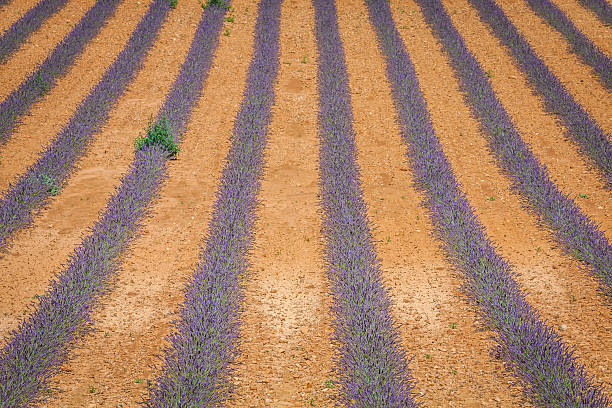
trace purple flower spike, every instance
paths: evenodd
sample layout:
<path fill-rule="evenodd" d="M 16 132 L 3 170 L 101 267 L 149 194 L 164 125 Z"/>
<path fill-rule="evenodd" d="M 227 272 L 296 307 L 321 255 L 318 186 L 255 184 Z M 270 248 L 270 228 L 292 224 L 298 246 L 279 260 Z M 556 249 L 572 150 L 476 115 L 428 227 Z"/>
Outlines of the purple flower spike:
<path fill-rule="evenodd" d="M 67 0 L 41 0 L 38 4 L 28 11 L 0 36 L 0 64 L 2 64 L 17 48 L 23 44 L 29 35 L 40 28 L 45 21 L 63 7 L 67 2 Z"/>
<path fill-rule="evenodd" d="M 527 302 L 512 275 L 510 264 L 498 254 L 460 188 L 433 128 L 413 65 L 393 21 L 389 4 L 386 0 L 369 0 L 367 4 L 371 21 L 377 33 L 379 46 L 386 60 L 387 76 L 392 88 L 392 94 L 403 139 L 408 148 L 407 155 L 414 174 L 416 186 L 426 194 L 425 204 L 437 235 L 440 239 L 449 259 L 465 277 L 464 290 L 477 309 L 485 326 L 493 330 L 498 344 L 497 350 L 509 369 L 521 380 L 525 393 L 537 405 L 548 407 L 608 407 L 610 402 L 601 385 L 596 385 L 573 356 L 572 349 L 563 343 L 559 335 L 542 321 L 536 310 Z M 437 34 L 440 26 L 445 28 L 444 33 L 455 32 L 445 11 L 438 0 L 417 0 L 427 19 Z M 459 44 L 460 38 L 448 36 L 442 43 Z M 437 18 L 437 24 L 430 23 Z"/>
<path fill-rule="evenodd" d="M 41 98 L 55 86 L 58 78 L 65 74 L 70 66 L 83 51 L 87 43 L 98 34 L 100 30 L 114 13 L 121 0 L 98 0 L 94 6 L 88 11 L 74 28 L 54 49 L 44 62 L 19 85 L 0 105 L 0 145 L 7 141 L 19 123 L 19 118 L 27 112 L 33 104 Z"/>
<path fill-rule="evenodd" d="M 257 22 L 255 28 L 254 53 L 249 68 L 246 87 L 240 108 L 234 123 L 232 142 L 216 197 L 207 240 L 194 275 L 187 286 L 185 300 L 180 310 L 180 319 L 165 351 L 164 363 L 161 372 L 149 389 L 149 398 L 144 402 L 147 407 L 218 407 L 228 399 L 232 388 L 230 364 L 237 356 L 244 281 L 248 266 L 247 256 L 252 245 L 254 214 L 264 166 L 264 153 L 274 97 L 274 83 L 278 73 L 281 0 L 262 0 L 259 5 Z M 163 110 L 173 112 L 169 103 Z"/>
<path fill-rule="evenodd" d="M 315 31 L 319 56 L 318 86 L 319 98 L 321 205 L 323 209 L 323 232 L 327 243 L 326 260 L 333 300 L 334 322 L 334 339 L 339 351 L 337 361 L 342 402 L 348 407 L 380 407 L 395 408 L 420 406 L 414 401 L 413 387 L 406 356 L 401 347 L 398 329 L 390 314 L 390 297 L 381 280 L 380 267 L 372 240 L 361 189 L 355 149 L 352 111 L 344 51 L 338 29 L 336 8 L 333 0 L 314 0 L 315 12 Z"/>

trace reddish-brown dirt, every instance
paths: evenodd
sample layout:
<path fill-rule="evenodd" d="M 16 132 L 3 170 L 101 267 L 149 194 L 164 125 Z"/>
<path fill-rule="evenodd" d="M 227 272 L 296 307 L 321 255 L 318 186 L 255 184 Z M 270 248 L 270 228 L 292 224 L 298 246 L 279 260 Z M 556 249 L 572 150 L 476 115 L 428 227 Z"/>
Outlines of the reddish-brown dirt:
<path fill-rule="evenodd" d="M 8 94 L 15 88 L 31 73 L 40 65 L 55 46 L 60 41 L 71 31 L 73 27 L 83 16 L 87 11 L 95 2 L 94 0 L 83 0 L 78 2 L 70 2 L 63 8 L 44 22 L 40 29 L 30 35 L 24 44 L 10 56 L 2 67 L 2 87 L 0 87 L 0 100 L 5 99 Z"/>
<path fill-rule="evenodd" d="M 21 118 L 22 122 L 5 145 L 0 150 L 0 157 L 2 161 L 0 168 L 0 189 L 4 190 L 13 180 L 35 162 L 44 146 L 48 144 L 69 120 L 78 105 L 96 84 L 124 46 L 136 25 L 147 9 L 149 1 L 122 2 L 109 22 L 85 49 L 83 53 L 63 78 L 59 79 L 56 84 L 43 99 L 33 105 L 29 113 Z M 132 105 L 138 105 L 138 101 L 134 101 Z M 24 72 L 29 68 L 24 66 Z M 0 81 L 4 81 L 4 74 Z"/>
<path fill-rule="evenodd" d="M 281 63 L 276 88 L 276 95 L 266 157 L 266 173 L 262 184 L 250 278 L 246 288 L 242 349 L 243 353 L 237 363 L 237 392 L 233 405 L 244 407 L 304 407 L 310 404 L 317 407 L 332 407 L 331 397 L 335 391 L 326 381 L 333 380 L 330 319 L 328 289 L 322 257 L 323 252 L 318 209 L 318 156 L 317 111 L 311 107 L 317 105 L 316 80 L 316 45 L 313 32 L 314 14 L 311 5 L 298 0 L 288 0 L 283 3 L 281 25 Z"/>
<path fill-rule="evenodd" d="M 282 6 L 280 67 L 255 227 L 255 240 L 246 288 L 240 351 L 232 380 L 237 387 L 229 407 L 333 407 L 336 394 L 330 308 L 318 198 L 317 57 L 312 3 L 286 0 Z M 461 290 L 462 276 L 444 258 L 416 189 L 396 119 L 384 66 L 363 0 L 338 1 L 339 28 L 346 52 L 362 186 L 383 277 L 393 302 L 392 315 L 398 324 L 419 400 L 429 407 L 528 407 L 513 376 L 492 355 L 492 336 L 476 323 L 477 315 Z M 253 0 L 233 0 L 234 21 L 226 23 L 202 97 L 187 127 L 178 160 L 169 162 L 168 178 L 143 228 L 126 255 L 113 289 L 94 313 L 95 331 L 81 342 L 57 379 L 58 390 L 44 407 L 135 407 L 145 394 L 147 382 L 154 378 L 167 337 L 172 331 L 187 280 L 192 276 L 208 225 L 252 51 L 257 5 Z M 460 91 L 451 66 L 413 0 L 391 3 L 394 18 L 413 62 L 436 131 L 461 186 L 500 253 L 513 265 L 515 274 L 530 303 L 575 349 L 580 362 L 612 393 L 612 312 L 596 293 L 597 285 L 575 260 L 563 254 L 548 233 L 522 205 L 518 194 L 510 189 L 510 178 L 499 170 L 480 129 Z M 186 54 L 202 11 L 198 1 L 179 0 L 137 77 L 120 100 L 68 184 L 31 226 L 18 234 L 8 252 L 0 255 L 0 336 L 17 326 L 34 295 L 44 293 L 53 274 L 59 271 L 98 216 L 133 157 L 133 141 L 158 110 Z M 493 87 L 521 133 L 559 186 L 612 238 L 612 196 L 603 186 L 601 175 L 589 168 L 573 144 L 563 139 L 564 128 L 550 115 L 507 53 L 465 0 L 447 0 L 444 5 L 482 67 L 490 71 Z M 150 1 L 123 1 L 112 19 L 54 89 L 32 109 L 10 141 L 0 149 L 0 191 L 36 160 L 43 146 L 55 136 L 124 45 Z M 545 61 L 608 132 L 612 127 L 610 98 L 585 65 L 567 50 L 565 41 L 522 4 L 513 1 L 503 7 Z M 58 25 L 76 22 L 94 0 L 71 0 L 58 20 L 51 20 L 18 51 L 22 64 L 11 60 L 0 69 L 0 96 L 9 94 L 67 31 Z M 584 33 L 606 43 L 612 34 L 573 0 L 555 0 L 571 18 L 592 27 Z M 35 1 L 23 1 L 0 8 L 0 29 L 23 14 Z"/>
<path fill-rule="evenodd" d="M 370 220 L 375 227 L 377 247 L 381 259 L 384 279 L 391 288 L 395 318 L 402 327 L 402 342 L 412 360 L 411 367 L 417 382 L 417 391 L 428 406 L 521 406 L 517 391 L 504 376 L 501 362 L 490 359 L 490 333 L 480 331 L 474 323 L 475 315 L 464 301 L 459 287 L 460 283 L 432 236 L 432 229 L 421 205 L 422 197 L 412 186 L 413 181 L 405 154 L 406 150 L 394 121 L 394 109 L 385 75 L 384 61 L 377 48 L 376 37 L 370 26 L 364 4 L 358 0 L 339 4 L 339 22 L 346 53 L 355 119 L 355 128 L 364 190 Z M 420 48 L 414 51 L 422 55 L 431 45 L 419 41 Z M 428 50 L 424 58 L 432 58 Z"/>
<path fill-rule="evenodd" d="M 522 1 L 513 2 L 498 2 L 501 8 L 550 69 L 562 82 L 566 88 L 579 104 L 585 108 L 608 134 L 612 134 L 612 116 L 606 103 L 601 103 L 611 97 L 605 88 L 595 77 L 591 67 L 583 63 L 579 56 L 571 52 L 568 44 L 562 35 L 531 11 L 528 5 Z"/>
<path fill-rule="evenodd" d="M 37 2 L 37 0 L 23 0 L 19 1 L 12 1 L 11 4 L 0 7 L 0 33 L 2 33 L 6 30 L 25 14 L 28 10 L 32 8 Z"/>
<path fill-rule="evenodd" d="M 153 216 L 146 221 L 142 237 L 135 241 L 117 278 L 116 288 L 94 317 L 96 332 L 87 338 L 75 359 L 66 365 L 67 373 L 58 378 L 61 393 L 49 403 L 48 407 L 98 407 L 135 406 L 144 395 L 147 380 L 153 380 L 152 364 L 159 364 L 165 337 L 170 334 L 172 321 L 177 318 L 178 307 L 183 300 L 183 289 L 196 264 L 201 241 L 205 235 L 223 161 L 228 149 L 232 125 L 241 97 L 251 52 L 252 30 L 256 9 L 246 2 L 235 1 L 234 24 L 226 23 L 232 34 L 222 37 L 202 98 L 191 119 L 178 160 L 169 164 L 169 178 L 153 211 Z M 180 64 L 184 57 L 202 11 L 198 3 L 176 8 L 160 35 L 161 44 L 153 49 L 142 72 L 124 101 L 148 101 L 147 107 L 139 107 L 142 115 L 130 125 L 136 127 L 126 137 L 133 138 L 146 124 L 148 115 L 157 111 L 172 80 L 170 75 L 162 81 L 159 76 L 178 72 L 179 65 L 173 64 L 160 71 L 159 61 L 170 56 Z M 145 85 L 159 83 L 159 92 L 152 97 Z M 220 68 L 232 66 L 232 81 L 227 81 L 227 72 Z M 126 106 L 122 111 L 128 114 L 131 110 Z"/>
<path fill-rule="evenodd" d="M 579 5 L 578 0 L 554 0 L 553 3 L 562 10 L 578 29 L 590 39 L 595 45 L 609 57 L 612 56 L 612 30 L 604 25 L 594 12 Z"/>

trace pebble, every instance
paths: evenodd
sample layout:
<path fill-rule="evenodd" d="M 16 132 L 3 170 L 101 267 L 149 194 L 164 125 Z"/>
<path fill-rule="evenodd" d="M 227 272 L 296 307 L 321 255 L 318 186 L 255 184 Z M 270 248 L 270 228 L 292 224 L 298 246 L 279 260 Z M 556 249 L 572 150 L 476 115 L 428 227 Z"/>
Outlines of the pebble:
<path fill-rule="evenodd" d="M 559 330 L 562 331 L 566 331 L 568 327 L 566 326 L 568 325 L 562 324 L 559 326 Z"/>

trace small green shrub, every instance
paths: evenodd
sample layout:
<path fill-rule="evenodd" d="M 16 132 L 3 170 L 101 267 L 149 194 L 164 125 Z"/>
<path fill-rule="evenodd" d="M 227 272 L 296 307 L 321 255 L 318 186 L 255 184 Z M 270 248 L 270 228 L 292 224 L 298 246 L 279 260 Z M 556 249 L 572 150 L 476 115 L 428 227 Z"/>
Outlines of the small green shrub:
<path fill-rule="evenodd" d="M 178 1 L 179 0 L 169 0 L 170 6 L 173 10 L 174 9 L 177 7 Z"/>
<path fill-rule="evenodd" d="M 145 136 L 141 137 L 136 140 L 136 150 L 140 150 L 147 146 L 151 146 L 156 145 L 168 152 L 168 157 L 173 157 L 179 152 L 179 145 L 175 142 L 168 123 L 167 119 L 163 118 L 156 122 L 154 122 L 152 116 L 147 127 Z"/>
<path fill-rule="evenodd" d="M 230 7 L 224 0 L 209 0 L 205 3 L 201 0 L 200 1 L 200 3 L 203 9 L 205 9 L 210 6 L 215 6 L 224 7 L 227 9 L 231 8 Z"/>
<path fill-rule="evenodd" d="M 49 86 L 48 85 L 42 76 L 41 72 L 39 70 L 35 78 L 35 83 L 38 88 L 39 88 L 41 95 L 45 95 L 49 90 Z"/>

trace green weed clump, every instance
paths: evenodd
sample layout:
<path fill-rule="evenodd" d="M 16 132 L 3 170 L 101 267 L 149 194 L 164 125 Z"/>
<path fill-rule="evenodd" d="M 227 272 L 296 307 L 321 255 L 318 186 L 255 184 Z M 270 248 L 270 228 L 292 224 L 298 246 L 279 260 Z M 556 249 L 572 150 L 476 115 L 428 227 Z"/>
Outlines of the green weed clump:
<path fill-rule="evenodd" d="M 168 157 L 175 157 L 179 150 L 179 145 L 175 142 L 167 120 L 165 117 L 155 122 L 151 119 L 147 127 L 145 136 L 136 140 L 136 150 L 140 150 L 147 146 L 152 146 L 156 145 L 168 152 Z"/>

